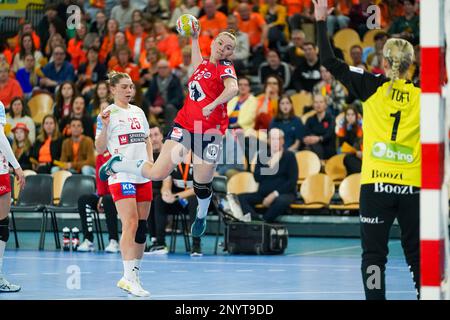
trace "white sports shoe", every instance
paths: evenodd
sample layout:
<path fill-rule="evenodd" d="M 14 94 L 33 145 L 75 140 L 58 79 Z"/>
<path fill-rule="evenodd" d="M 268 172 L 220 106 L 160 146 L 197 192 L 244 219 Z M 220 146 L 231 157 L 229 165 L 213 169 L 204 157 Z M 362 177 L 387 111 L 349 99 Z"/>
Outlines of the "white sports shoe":
<path fill-rule="evenodd" d="M 4 278 L 0 276 L 0 292 L 16 292 L 20 291 L 21 287 L 18 285 L 12 284 Z"/>
<path fill-rule="evenodd" d="M 93 242 L 92 242 L 87 239 L 85 239 L 79 246 L 77 249 L 77 251 L 84 252 L 93 252 L 94 250 L 94 246 Z"/>
<path fill-rule="evenodd" d="M 131 294 L 138 297 L 146 297 L 150 296 L 150 293 L 142 288 L 142 286 L 139 280 L 139 277 L 136 276 L 131 280 L 124 277 L 121 278 L 117 284 L 118 287 Z"/>
<path fill-rule="evenodd" d="M 120 251 L 119 244 L 117 241 L 118 240 L 111 239 L 108 245 L 105 249 L 105 252 L 112 253 L 118 253 Z"/>

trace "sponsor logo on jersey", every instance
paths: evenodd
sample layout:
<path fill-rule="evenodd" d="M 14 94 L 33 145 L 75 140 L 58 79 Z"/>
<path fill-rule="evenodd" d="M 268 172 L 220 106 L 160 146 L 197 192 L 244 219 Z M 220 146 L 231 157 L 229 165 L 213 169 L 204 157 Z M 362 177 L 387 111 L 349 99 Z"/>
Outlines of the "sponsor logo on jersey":
<path fill-rule="evenodd" d="M 205 157 L 210 160 L 216 160 L 219 154 L 219 145 L 217 144 L 208 144 L 206 148 L 206 153 Z"/>
<path fill-rule="evenodd" d="M 175 127 L 172 129 L 171 136 L 170 134 L 171 139 L 179 141 L 181 141 L 183 134 L 182 129 L 177 127 Z"/>
<path fill-rule="evenodd" d="M 380 171 L 375 169 L 373 170 L 372 171 L 372 178 L 387 178 L 392 179 L 403 180 L 403 174 L 402 172 L 384 171 Z"/>
<path fill-rule="evenodd" d="M 382 193 L 404 195 L 413 194 L 414 190 L 413 186 L 396 185 L 380 183 L 375 183 L 375 185 L 374 192 L 378 193 Z"/>
<path fill-rule="evenodd" d="M 229 66 L 233 63 L 232 62 L 228 60 L 220 60 L 220 62 L 222 65 Z"/>
<path fill-rule="evenodd" d="M 211 77 L 211 73 L 209 72 L 205 72 L 204 74 L 204 78 L 207 79 Z"/>
<path fill-rule="evenodd" d="M 232 69 L 231 68 L 227 68 L 223 71 L 226 73 L 232 75 L 234 74 Z"/>
<path fill-rule="evenodd" d="M 206 98 L 206 95 L 203 90 L 199 82 L 197 81 L 192 81 L 188 84 L 189 88 L 189 95 L 190 99 L 194 101 L 199 102 Z"/>
<path fill-rule="evenodd" d="M 145 134 L 141 132 L 137 133 L 131 133 L 127 134 L 119 135 L 119 144 L 122 145 L 138 143 L 145 142 Z"/>
<path fill-rule="evenodd" d="M 136 189 L 134 185 L 135 184 L 129 183 L 120 183 L 122 195 L 126 196 L 129 195 L 136 195 Z"/>
<path fill-rule="evenodd" d="M 395 144 L 386 143 L 382 142 L 377 142 L 373 145 L 371 154 L 373 158 L 391 162 L 398 163 L 412 163 L 414 160 L 413 153 L 413 149 L 408 147 Z"/>
<path fill-rule="evenodd" d="M 360 221 L 361 223 L 370 224 L 383 224 L 384 222 L 385 221 L 379 220 L 379 217 L 364 217 L 360 216 Z"/>

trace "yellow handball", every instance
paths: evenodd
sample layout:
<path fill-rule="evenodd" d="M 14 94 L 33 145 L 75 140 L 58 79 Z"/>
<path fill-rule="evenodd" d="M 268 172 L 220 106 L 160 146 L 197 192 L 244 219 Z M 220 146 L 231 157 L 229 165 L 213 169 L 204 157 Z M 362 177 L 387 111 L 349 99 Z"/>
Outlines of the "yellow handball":
<path fill-rule="evenodd" d="M 197 19 L 197 18 L 190 14 L 183 14 L 178 18 L 176 26 L 177 31 L 180 35 L 185 36 L 187 37 L 192 36 L 193 33 L 199 31 L 199 23 Z"/>

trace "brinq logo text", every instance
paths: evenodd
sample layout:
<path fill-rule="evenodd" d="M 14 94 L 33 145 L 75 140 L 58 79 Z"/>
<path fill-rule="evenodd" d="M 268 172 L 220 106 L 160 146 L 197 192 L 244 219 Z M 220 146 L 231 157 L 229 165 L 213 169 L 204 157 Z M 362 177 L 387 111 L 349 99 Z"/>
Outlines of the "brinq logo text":
<path fill-rule="evenodd" d="M 408 147 L 402 146 L 395 144 L 390 144 L 381 142 L 377 142 L 373 145 L 371 154 L 374 158 L 387 161 L 399 163 L 412 163 L 414 160 L 413 153 L 413 149 Z"/>

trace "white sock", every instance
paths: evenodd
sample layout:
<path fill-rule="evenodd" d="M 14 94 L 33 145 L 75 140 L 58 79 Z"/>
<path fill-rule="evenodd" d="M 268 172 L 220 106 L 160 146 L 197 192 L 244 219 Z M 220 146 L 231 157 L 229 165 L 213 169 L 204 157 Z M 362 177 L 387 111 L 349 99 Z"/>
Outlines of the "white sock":
<path fill-rule="evenodd" d="M 0 276 L 2 273 L 3 257 L 4 255 L 6 244 L 7 243 L 1 240 L 0 241 Z"/>
<path fill-rule="evenodd" d="M 141 259 L 134 259 L 134 268 L 137 268 L 138 272 L 140 270 L 141 266 Z"/>
<path fill-rule="evenodd" d="M 115 161 L 111 167 L 114 172 L 122 172 L 131 174 L 139 176 L 142 176 L 142 169 L 146 161 L 144 160 L 130 160 L 123 158 L 122 161 Z"/>
<path fill-rule="evenodd" d="M 205 218 L 207 215 L 209 206 L 212 196 L 212 194 L 210 197 L 203 199 L 201 199 L 197 197 L 198 205 L 197 217 L 201 219 Z"/>
<path fill-rule="evenodd" d="M 124 271 L 124 277 L 129 280 L 133 280 L 134 278 L 133 270 L 135 265 L 135 261 L 134 259 L 132 260 L 125 260 L 123 261 Z"/>

